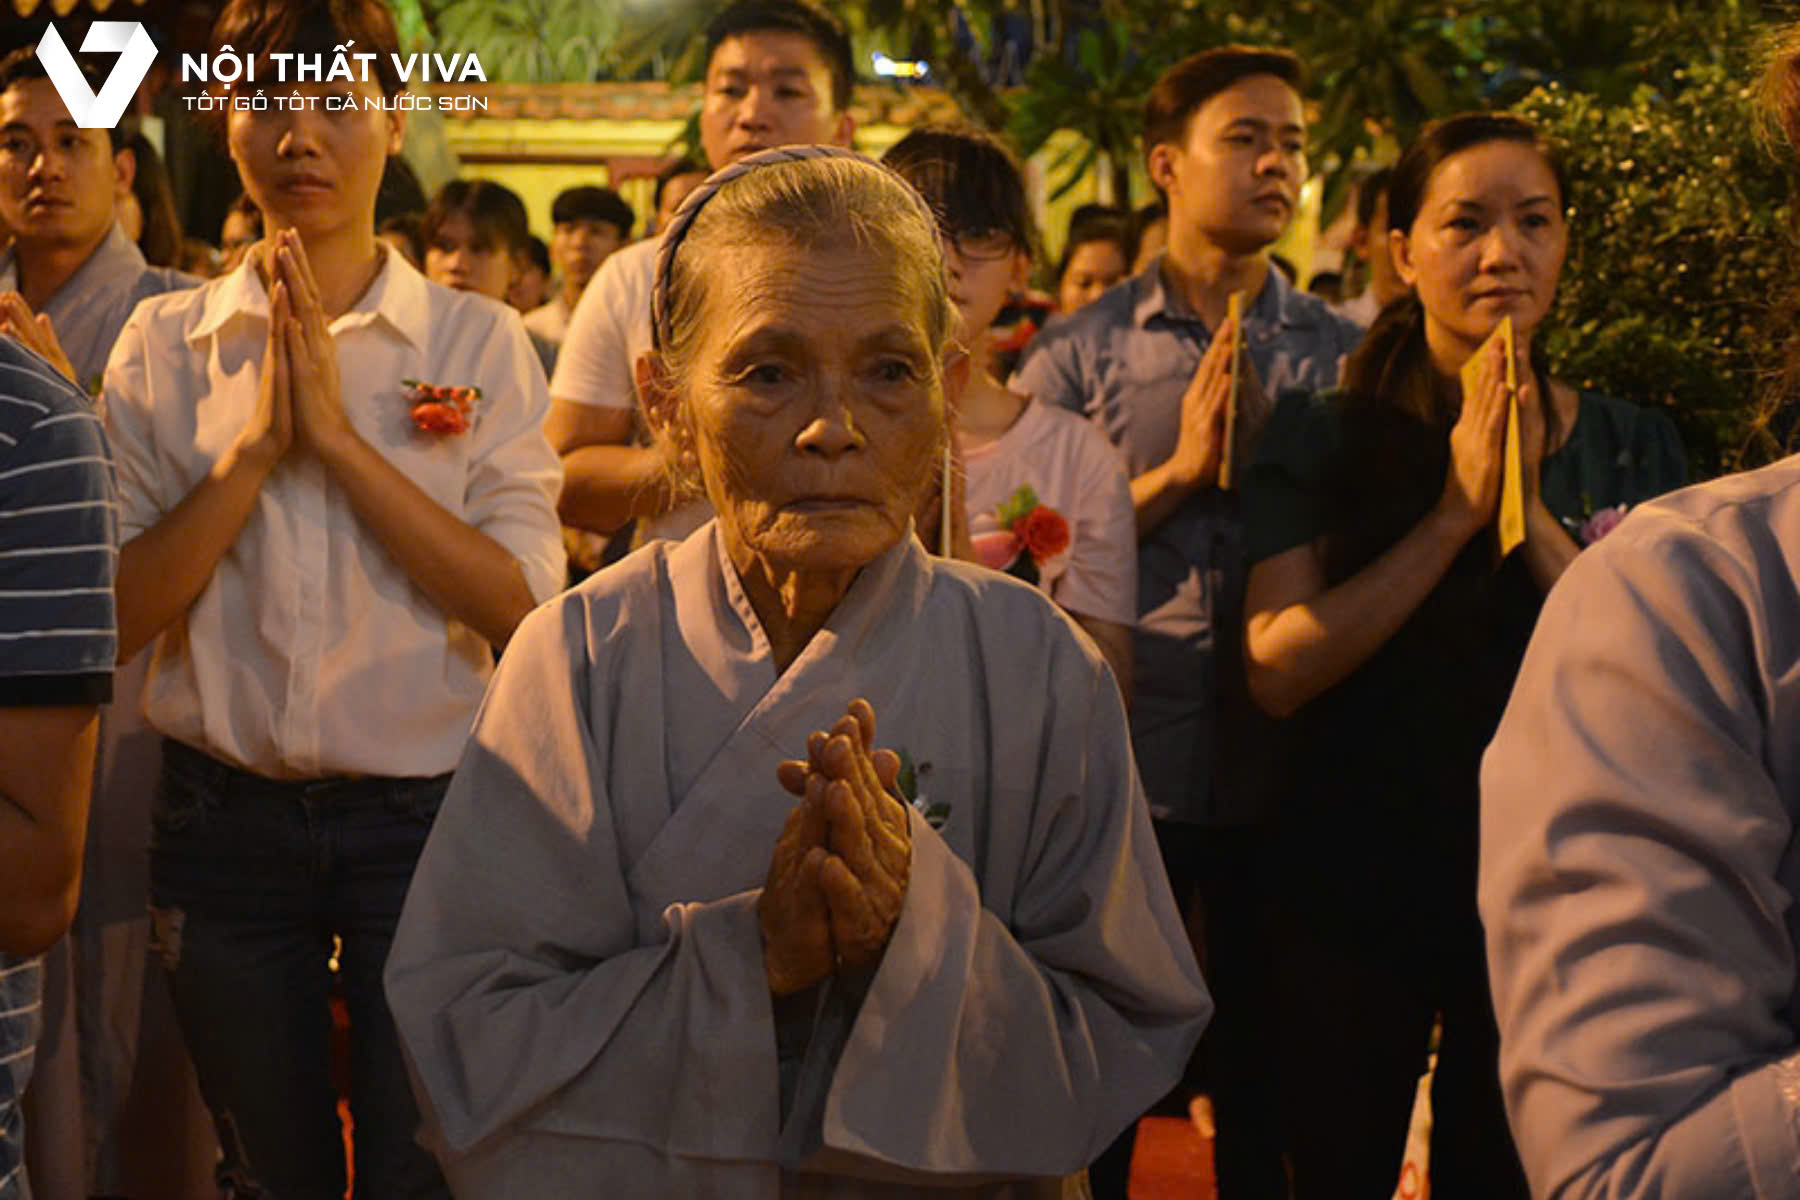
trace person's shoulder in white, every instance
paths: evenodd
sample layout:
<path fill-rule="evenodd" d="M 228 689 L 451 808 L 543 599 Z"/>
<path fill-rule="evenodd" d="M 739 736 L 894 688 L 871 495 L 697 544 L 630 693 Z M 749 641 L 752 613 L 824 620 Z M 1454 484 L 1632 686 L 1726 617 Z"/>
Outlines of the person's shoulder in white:
<path fill-rule="evenodd" d="M 138 301 L 134 307 L 129 322 L 139 323 L 168 321 L 185 328 L 197 322 L 212 297 L 235 287 L 234 281 L 239 272 L 249 268 L 241 267 L 231 272 L 203 281 L 194 287 L 173 289 L 146 296 Z"/>
<path fill-rule="evenodd" d="M 552 395 L 572 403 L 616 407 L 628 407 L 632 402 L 633 357 L 649 347 L 651 298 L 660 239 L 643 239 L 608 256 L 586 288 L 570 316 L 550 389 Z"/>
<path fill-rule="evenodd" d="M 522 320 L 528 331 L 559 345 L 566 335 L 571 310 L 565 306 L 560 295 L 524 314 Z"/>
<path fill-rule="evenodd" d="M 1108 463 L 1119 459 L 1117 450 L 1091 421 L 1082 415 L 1058 405 L 1039 402 L 1033 399 L 1020 420 L 1030 420 L 1033 424 L 1031 443 L 1052 443 L 1073 458 L 1085 459 L 1090 455 L 1103 455 Z"/>

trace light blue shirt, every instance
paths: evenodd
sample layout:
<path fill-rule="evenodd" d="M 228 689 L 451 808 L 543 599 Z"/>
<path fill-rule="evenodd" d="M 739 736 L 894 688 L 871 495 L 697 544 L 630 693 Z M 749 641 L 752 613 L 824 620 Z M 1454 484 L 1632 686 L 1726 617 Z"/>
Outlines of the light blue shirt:
<path fill-rule="evenodd" d="M 1258 778 L 1256 748 L 1268 731 L 1246 695 L 1241 657 L 1246 562 L 1237 495 L 1208 488 L 1193 495 L 1138 544 L 1138 626 L 1135 638 L 1132 741 L 1154 815 L 1161 819 L 1210 824 L 1241 824 L 1261 819 L 1266 790 Z M 1178 441 L 1182 397 L 1212 339 L 1211 329 L 1164 282 L 1161 257 L 1150 268 L 1038 333 L 1013 383 L 1017 390 L 1088 415 L 1123 452 L 1133 478 L 1169 459 Z M 1289 390 L 1319 390 L 1336 385 L 1342 360 L 1360 342 L 1362 331 L 1271 269 L 1266 284 L 1244 314 L 1244 344 L 1265 391 L 1265 403 L 1239 413 L 1236 461 L 1247 465 L 1276 395 Z"/>
<path fill-rule="evenodd" d="M 62 347 L 76 371 L 77 382 L 90 395 L 98 394 L 100 381 L 114 343 L 137 302 L 148 297 L 197 285 L 201 280 L 170 268 L 151 268 L 136 245 L 116 223 L 93 252 L 41 309 L 48 316 Z M 0 292 L 20 290 L 15 252 L 11 248 L 0 254 Z"/>

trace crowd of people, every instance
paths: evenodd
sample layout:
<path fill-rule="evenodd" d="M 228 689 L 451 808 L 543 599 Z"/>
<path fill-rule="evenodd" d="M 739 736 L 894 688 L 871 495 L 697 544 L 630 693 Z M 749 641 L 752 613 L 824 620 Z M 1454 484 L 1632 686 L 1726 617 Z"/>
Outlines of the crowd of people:
<path fill-rule="evenodd" d="M 1501 113 L 1446 114 L 1358 189 L 1351 299 L 1302 290 L 1272 257 L 1306 182 L 1305 63 L 1276 48 L 1204 48 L 1163 73 L 1145 98 L 1143 147 L 1155 205 L 1079 210 L 1046 273 L 1022 167 L 1000 138 L 960 125 L 912 129 L 876 161 L 854 152 L 853 61 L 842 23 L 805 0 L 738 0 L 708 27 L 697 161 L 660 171 L 649 222 L 599 183 L 559 193 L 543 240 L 510 188 L 459 177 L 405 205 L 395 23 L 381 0 L 229 0 L 211 36 L 251 60 L 370 47 L 373 77 L 291 87 L 353 102 L 216 110 L 243 188 L 212 248 L 182 238 L 156 152 L 139 134 L 77 127 L 34 49 L 0 61 L 0 1198 L 575 1196 L 1127 1196 L 1138 1117 L 1204 1091 L 1221 1198 L 1389 1197 L 1397 1185 L 1419 1080 L 1430 1066 L 1430 1187 L 1442 1197 L 1793 1194 L 1793 1084 L 1800 1067 L 1796 700 L 1800 533 L 1790 462 L 1693 488 L 1667 412 L 1556 379 L 1540 347 L 1571 237 L 1563 162 L 1529 122 Z M 1764 82 L 1771 109 L 1800 148 L 1800 34 Z"/>

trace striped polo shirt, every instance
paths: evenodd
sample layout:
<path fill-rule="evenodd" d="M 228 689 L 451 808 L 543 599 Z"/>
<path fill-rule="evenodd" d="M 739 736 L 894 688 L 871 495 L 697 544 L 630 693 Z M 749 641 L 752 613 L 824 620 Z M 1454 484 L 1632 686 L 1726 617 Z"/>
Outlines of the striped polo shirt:
<path fill-rule="evenodd" d="M 90 400 L 41 359 L 0 335 L 0 708 L 99 704 L 109 699 L 116 641 L 113 587 L 117 548 L 117 523 L 112 466 L 101 426 Z M 40 1020 L 40 960 L 0 955 L 0 1200 L 24 1194 L 20 1100 L 30 1075 Z"/>

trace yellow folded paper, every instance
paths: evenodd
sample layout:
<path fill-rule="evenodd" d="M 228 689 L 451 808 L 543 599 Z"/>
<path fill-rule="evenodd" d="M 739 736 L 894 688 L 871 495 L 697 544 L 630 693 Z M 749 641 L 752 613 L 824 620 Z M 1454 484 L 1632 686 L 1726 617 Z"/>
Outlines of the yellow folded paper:
<path fill-rule="evenodd" d="M 1239 379 L 1243 340 L 1241 326 L 1244 292 L 1238 291 L 1229 295 L 1227 318 L 1232 330 L 1229 357 L 1229 394 L 1226 403 L 1222 450 L 1217 486 L 1222 490 L 1229 490 L 1233 485 Z"/>
<path fill-rule="evenodd" d="M 1497 338 L 1504 344 L 1506 383 L 1509 400 L 1503 459 L 1502 487 L 1496 526 L 1500 553 L 1502 559 L 1523 542 L 1525 535 L 1516 354 L 1512 319 L 1508 314 L 1484 343 L 1465 363 L 1461 372 L 1465 401 L 1479 384 L 1481 365 L 1492 352 L 1491 348 Z"/>

